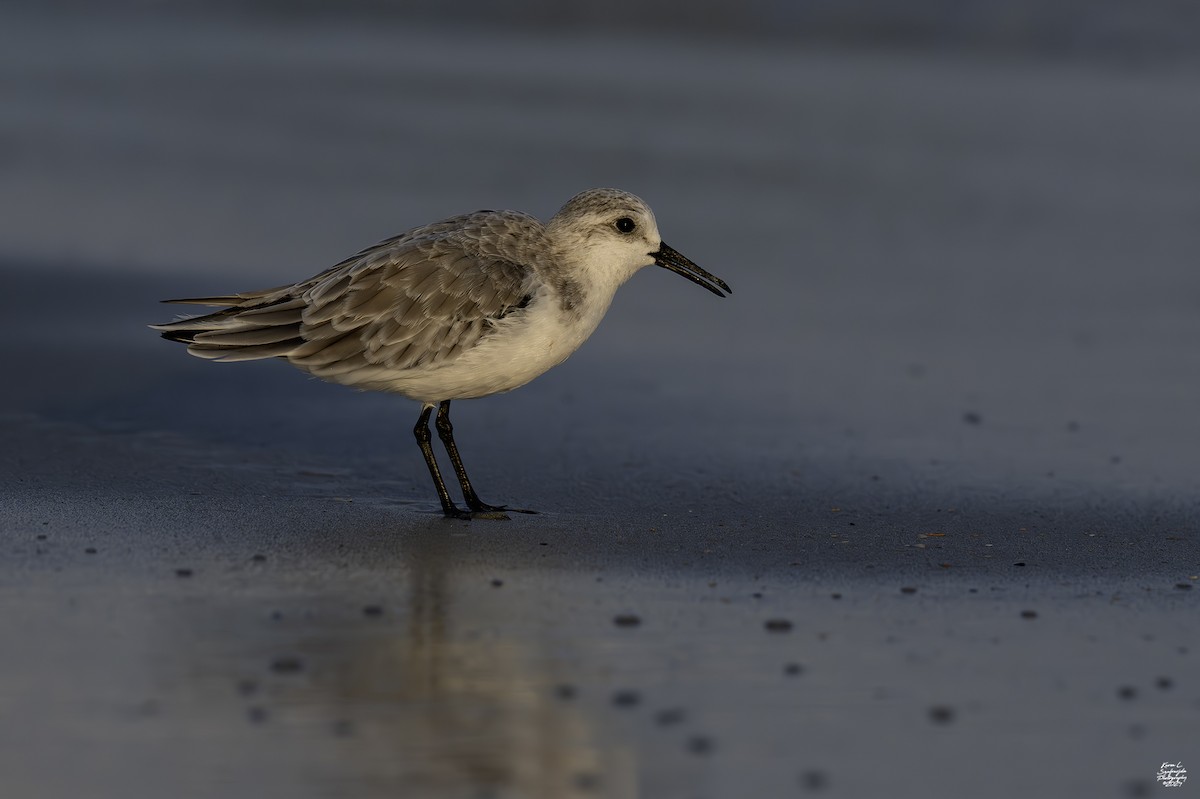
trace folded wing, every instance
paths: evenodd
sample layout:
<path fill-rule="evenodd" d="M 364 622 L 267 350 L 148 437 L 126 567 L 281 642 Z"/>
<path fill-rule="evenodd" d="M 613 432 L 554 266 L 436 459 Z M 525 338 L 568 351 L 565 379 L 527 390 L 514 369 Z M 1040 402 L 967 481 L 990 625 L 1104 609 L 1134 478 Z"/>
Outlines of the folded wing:
<path fill-rule="evenodd" d="M 213 313 L 155 326 L 166 338 L 186 343 L 191 354 L 216 361 L 238 361 L 282 357 L 320 377 L 349 383 L 355 370 L 390 371 L 433 366 L 472 347 L 485 338 L 500 320 L 525 308 L 531 300 L 535 270 L 520 253 L 545 251 L 511 244 L 542 235 L 541 224 L 524 214 L 480 212 L 438 223 L 383 242 L 302 283 L 257 292 L 173 301 L 229 306 Z"/>

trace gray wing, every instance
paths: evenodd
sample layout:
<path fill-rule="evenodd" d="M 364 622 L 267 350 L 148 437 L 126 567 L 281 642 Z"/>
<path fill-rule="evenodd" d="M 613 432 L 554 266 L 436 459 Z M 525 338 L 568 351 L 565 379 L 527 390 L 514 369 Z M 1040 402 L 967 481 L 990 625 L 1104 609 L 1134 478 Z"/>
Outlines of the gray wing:
<path fill-rule="evenodd" d="M 283 357 L 319 376 L 337 379 L 356 370 L 382 367 L 393 371 L 437 364 L 470 348 L 486 337 L 498 320 L 527 306 L 535 286 L 535 260 L 544 252 L 544 231 L 537 219 L 512 212 L 477 212 L 418 229 L 383 242 L 302 283 L 259 292 L 201 299 L 234 306 L 213 314 L 156 326 L 166 337 L 187 343 L 193 355 L 223 361 Z"/>

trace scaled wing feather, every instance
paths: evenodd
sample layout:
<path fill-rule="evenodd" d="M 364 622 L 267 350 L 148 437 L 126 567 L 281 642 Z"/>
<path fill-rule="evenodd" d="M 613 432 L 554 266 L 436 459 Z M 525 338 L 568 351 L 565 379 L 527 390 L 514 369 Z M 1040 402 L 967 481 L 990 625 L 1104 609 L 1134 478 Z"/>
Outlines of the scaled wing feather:
<path fill-rule="evenodd" d="M 328 329 L 350 334 L 336 342 L 344 357 L 334 359 L 309 345 L 290 357 L 300 365 L 328 365 L 315 371 L 322 374 L 335 363 L 352 370 L 353 365 L 341 363 L 356 344 L 365 364 L 399 370 L 438 363 L 477 344 L 498 320 L 523 303 L 534 282 L 533 266 L 476 249 L 477 241 L 444 232 L 457 230 L 461 222 L 432 226 L 443 230 L 416 232 L 410 237 L 391 240 L 367 251 L 338 274 L 331 274 L 304 295 L 307 304 L 300 332 L 309 343 L 329 336 Z M 528 217 L 513 215 L 516 219 L 501 218 L 504 223 L 525 225 L 532 234 L 541 234 L 540 224 Z"/>
<path fill-rule="evenodd" d="M 535 279 L 535 265 L 524 260 L 522 253 L 544 252 L 544 230 L 537 220 L 516 212 L 480 212 L 436 223 L 387 240 L 299 284 L 251 292 L 181 302 L 209 302 L 231 306 L 213 313 L 156 326 L 164 335 L 189 344 L 189 351 L 201 357 L 223 361 L 283 357 L 321 377 L 336 377 L 364 369 L 401 370 L 438 363 L 478 344 L 493 328 L 496 321 L 527 304 Z"/>

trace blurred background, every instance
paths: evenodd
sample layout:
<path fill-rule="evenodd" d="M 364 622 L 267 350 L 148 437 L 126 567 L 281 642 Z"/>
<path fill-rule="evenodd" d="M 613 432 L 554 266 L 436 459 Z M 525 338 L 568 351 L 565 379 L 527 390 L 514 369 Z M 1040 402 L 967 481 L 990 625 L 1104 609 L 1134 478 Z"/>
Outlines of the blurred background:
<path fill-rule="evenodd" d="M 0 267 L 10 288 L 8 318 L 51 313 L 144 364 L 185 362 L 140 326 L 164 318 L 157 297 L 258 288 L 300 279 L 407 227 L 479 207 L 523 209 L 545 218 L 583 187 L 613 184 L 650 201 L 667 242 L 734 285 L 735 297 L 720 304 L 663 273 L 638 278 L 619 295 L 610 320 L 544 396 L 595 373 L 596 404 L 637 414 L 630 393 L 660 401 L 710 395 L 695 412 L 718 426 L 753 399 L 761 424 L 696 444 L 706 451 L 741 446 L 752 459 L 861 456 L 873 472 L 897 463 L 903 475 L 969 484 L 1058 491 L 1066 484 L 1195 490 L 1200 461 L 1185 437 L 1200 384 L 1200 277 L 1194 261 L 1200 242 L 1200 10 L 1190 2 L 803 2 L 699 3 L 683 14 L 668 3 L 359 3 L 218 2 L 8 3 L 0 11 Z M 62 369 L 47 369 L 27 406 L 60 394 Z M 76 379 L 105 381 L 100 360 L 76 364 Z"/>
<path fill-rule="evenodd" d="M 250 277 L 300 276 L 396 230 L 477 205 L 522 207 L 546 216 L 583 186 L 614 183 L 646 193 L 676 237 L 710 231 L 699 243 L 740 271 L 762 268 L 737 261 L 792 263 L 815 276 L 861 266 L 861 249 L 891 256 L 899 273 L 905 261 L 940 262 L 965 273 L 991 270 L 944 249 L 968 246 L 987 258 L 1061 260 L 1020 249 L 1024 241 L 1087 248 L 1095 237 L 1121 238 L 1136 255 L 1154 256 L 1173 243 L 1196 176 L 1194 74 L 1200 58 L 1200 11 L 1194 3 L 1052 2 L 700 2 L 683 15 L 670 3 L 491 3 L 307 2 L 127 2 L 8 4 L 3 8 L 3 251 L 6 255 L 146 270 L 218 270 Z"/>

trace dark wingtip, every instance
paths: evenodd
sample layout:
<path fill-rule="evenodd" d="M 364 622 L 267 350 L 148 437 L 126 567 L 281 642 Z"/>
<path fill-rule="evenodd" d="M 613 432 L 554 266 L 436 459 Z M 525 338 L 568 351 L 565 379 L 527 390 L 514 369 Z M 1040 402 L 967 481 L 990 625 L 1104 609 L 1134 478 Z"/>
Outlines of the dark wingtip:
<path fill-rule="evenodd" d="M 168 340 L 181 343 L 188 344 L 194 343 L 194 337 L 195 331 L 161 331 L 161 337 Z"/>

